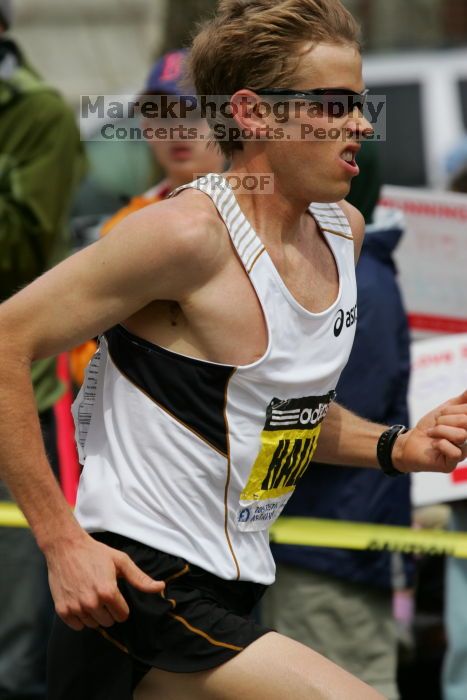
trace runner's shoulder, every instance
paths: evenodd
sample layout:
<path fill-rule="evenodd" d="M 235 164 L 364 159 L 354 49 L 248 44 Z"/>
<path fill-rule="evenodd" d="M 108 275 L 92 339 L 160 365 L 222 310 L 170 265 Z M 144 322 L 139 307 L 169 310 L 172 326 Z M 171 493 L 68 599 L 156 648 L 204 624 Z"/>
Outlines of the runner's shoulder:
<path fill-rule="evenodd" d="M 118 237 L 127 239 L 127 243 L 131 243 L 138 247 L 140 256 L 148 255 L 149 259 L 160 251 L 162 257 L 169 256 L 175 266 L 188 266 L 190 270 L 196 268 L 198 277 L 209 277 L 220 268 L 230 252 L 229 238 L 222 220 L 209 197 L 196 190 L 191 189 L 184 191 L 172 198 L 151 204 L 133 213 L 116 225 L 106 238 Z M 187 273 L 187 268 L 183 267 L 183 271 Z"/>

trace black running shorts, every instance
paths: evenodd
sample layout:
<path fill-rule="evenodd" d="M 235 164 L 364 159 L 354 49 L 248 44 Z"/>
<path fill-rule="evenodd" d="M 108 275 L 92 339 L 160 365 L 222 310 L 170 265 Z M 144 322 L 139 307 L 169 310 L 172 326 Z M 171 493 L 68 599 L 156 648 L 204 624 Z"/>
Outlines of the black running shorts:
<path fill-rule="evenodd" d="M 267 588 L 260 584 L 238 581 L 226 581 L 188 563 L 184 559 L 161 552 L 122 536 L 111 533 L 98 533 L 93 535 L 97 540 L 126 553 L 144 571 L 154 579 L 167 582 L 164 594 L 149 594 L 138 591 L 123 580 L 119 581 L 119 586 L 130 608 L 130 615 L 126 622 L 97 630 L 87 628 L 80 632 L 75 632 L 56 617 L 49 647 L 48 670 L 48 700 L 131 700 L 134 688 L 152 667 L 178 673 L 197 672 L 213 668 L 231 659 L 251 643 L 270 630 L 259 625 L 249 615 Z"/>

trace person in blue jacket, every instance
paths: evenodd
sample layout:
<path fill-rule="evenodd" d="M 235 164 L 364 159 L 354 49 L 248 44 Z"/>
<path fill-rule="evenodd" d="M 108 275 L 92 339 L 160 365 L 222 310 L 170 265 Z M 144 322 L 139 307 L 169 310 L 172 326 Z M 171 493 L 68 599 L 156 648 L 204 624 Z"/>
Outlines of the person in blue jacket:
<path fill-rule="evenodd" d="M 277 580 L 263 604 L 263 622 L 304 643 L 333 660 L 377 689 L 390 700 L 398 699 L 396 679 L 396 630 L 392 612 L 392 586 L 395 573 L 408 585 L 412 575 L 410 562 L 385 552 L 361 551 L 281 545 L 273 545 L 277 566 Z M 380 190 L 377 146 L 365 142 L 359 157 L 361 175 L 355 179 L 348 200 L 362 211 L 368 224 L 361 257 L 357 267 L 358 315 L 356 338 L 349 362 L 342 375 L 337 390 L 338 400 L 349 409 L 373 421 L 388 424 L 408 424 L 407 396 L 410 367 L 409 332 L 392 255 L 404 232 L 403 217 L 399 212 L 380 208 L 373 217 Z M 312 464 L 285 510 L 284 515 L 409 526 L 411 520 L 410 477 L 389 478 L 376 470 Z"/>

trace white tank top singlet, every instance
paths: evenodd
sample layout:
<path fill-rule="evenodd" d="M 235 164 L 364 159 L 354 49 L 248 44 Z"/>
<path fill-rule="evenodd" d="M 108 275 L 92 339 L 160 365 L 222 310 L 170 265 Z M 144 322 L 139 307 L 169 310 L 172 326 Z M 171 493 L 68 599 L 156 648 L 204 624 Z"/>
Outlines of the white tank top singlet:
<path fill-rule="evenodd" d="M 269 584 L 274 581 L 275 565 L 269 549 L 268 529 L 281 512 L 304 471 L 309 468 L 328 408 L 335 396 L 335 388 L 352 348 L 356 318 L 356 288 L 352 231 L 339 204 L 312 204 L 309 209 L 334 255 L 339 275 L 339 296 L 327 310 L 313 314 L 301 306 L 286 287 L 260 239 L 243 214 L 225 177 L 211 174 L 177 190 L 174 194 L 189 187 L 199 189 L 211 198 L 227 228 L 233 244 L 261 303 L 268 330 L 268 347 L 263 357 L 250 365 L 236 367 L 188 357 L 147 342 L 118 325 L 102 335 L 99 349 L 87 369 L 85 381 L 73 407 L 80 460 L 84 466 L 80 481 L 76 513 L 81 524 L 88 532 L 111 531 L 180 557 L 220 577 Z"/>

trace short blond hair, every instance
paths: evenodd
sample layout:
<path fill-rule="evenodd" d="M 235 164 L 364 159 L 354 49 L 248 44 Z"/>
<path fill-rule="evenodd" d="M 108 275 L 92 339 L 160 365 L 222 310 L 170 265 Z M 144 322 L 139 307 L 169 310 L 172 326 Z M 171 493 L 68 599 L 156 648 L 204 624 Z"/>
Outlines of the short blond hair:
<path fill-rule="evenodd" d="M 258 90 L 273 87 L 287 87 L 295 75 L 302 48 L 322 42 L 355 46 L 360 51 L 360 29 L 355 19 L 339 0 L 220 0 L 215 16 L 203 24 L 194 39 L 189 62 L 189 72 L 199 95 L 231 95 L 243 88 Z M 234 151 L 242 148 L 240 141 L 219 141 L 219 146 L 226 157 L 231 157 Z M 209 122 L 212 129 L 216 126 L 216 119 Z"/>

